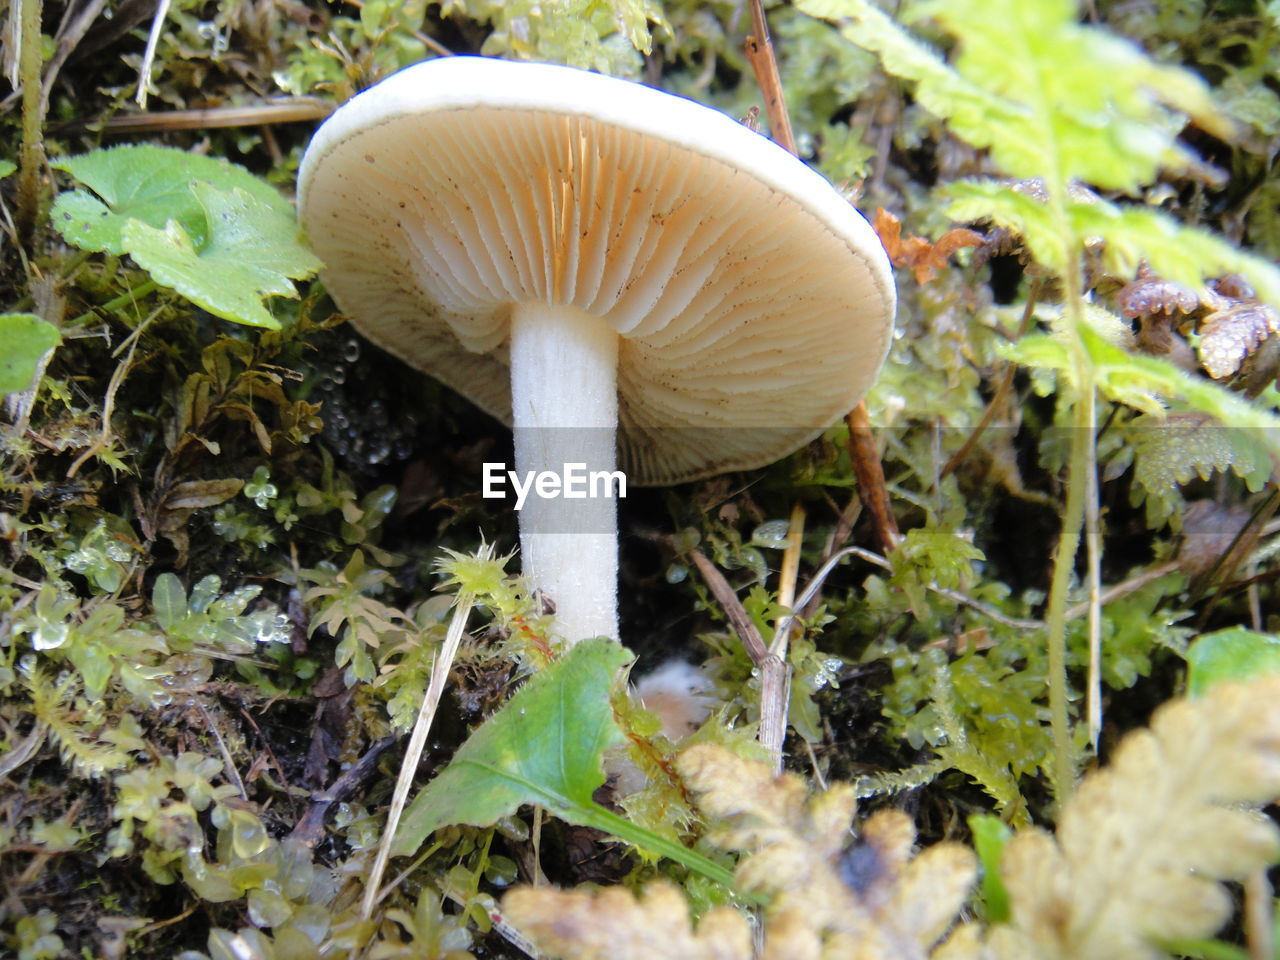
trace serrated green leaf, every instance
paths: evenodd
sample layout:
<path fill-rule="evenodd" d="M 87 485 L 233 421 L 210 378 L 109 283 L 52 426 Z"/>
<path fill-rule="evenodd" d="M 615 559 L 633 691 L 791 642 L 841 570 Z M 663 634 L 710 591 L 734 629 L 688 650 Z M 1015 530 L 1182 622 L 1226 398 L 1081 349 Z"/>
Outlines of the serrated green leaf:
<path fill-rule="evenodd" d="M 1222 682 L 1246 680 L 1268 674 L 1280 673 L 1280 639 L 1274 635 L 1255 632 L 1242 627 L 1232 627 L 1201 636 L 1192 643 L 1187 651 L 1188 671 L 1188 693 L 1192 696 L 1201 696 L 1213 686 Z"/>
<path fill-rule="evenodd" d="M 1013 183 L 990 180 L 961 181 L 948 185 L 943 192 L 951 200 L 946 209 L 946 215 L 958 222 L 988 221 L 1017 233 L 1036 260 L 1058 274 L 1069 267 L 1070 260 L 1061 235 L 1055 226 L 1045 204 L 1028 193 L 1017 190 Z"/>
<path fill-rule="evenodd" d="M 1191 72 L 1155 63 L 1137 47 L 1097 29 L 1079 25 L 1076 4 L 1070 0 L 949 0 L 919 5 L 917 15 L 933 17 L 957 38 L 959 53 L 951 67 L 866 0 L 800 0 L 799 9 L 812 16 L 842 21 L 842 32 L 852 43 L 877 52 L 889 73 L 916 82 L 915 97 L 924 109 L 947 121 L 952 131 L 973 145 L 989 149 L 997 166 L 1015 178 L 1051 177 L 1060 184 L 1075 179 L 1111 189 L 1130 190 L 1153 179 L 1159 168 L 1185 166 L 1187 155 L 1174 139 L 1181 124 L 1170 109 L 1183 111 L 1219 133 L 1224 130 L 1205 85 Z"/>
<path fill-rule="evenodd" d="M 48 351 L 61 343 L 61 336 L 57 328 L 31 313 L 0 314 L 0 344 L 5 345 L 0 355 L 0 395 L 26 390 L 30 386 L 40 361 Z"/>
<path fill-rule="evenodd" d="M 60 194 L 50 215 L 55 226 L 69 242 L 84 249 L 122 255 L 130 252 L 122 236 L 125 226 L 133 219 L 159 229 L 172 221 L 178 223 L 197 248 L 203 247 L 207 236 L 206 211 L 191 188 L 193 181 L 205 182 L 223 191 L 242 190 L 263 206 L 277 211 L 282 217 L 292 218 L 291 205 L 270 186 L 244 169 L 222 160 L 149 145 L 128 145 L 52 160 L 50 166 L 68 172 L 92 191 L 76 190 Z"/>
<path fill-rule="evenodd" d="M 1134 437 L 1134 481 L 1147 496 L 1148 520 L 1155 523 L 1174 514 L 1183 501 L 1179 488 L 1197 476 L 1205 480 L 1215 471 L 1225 471 L 1236 464 L 1236 454 L 1231 431 L 1203 414 L 1186 414 L 1164 417 L 1145 416 L 1137 419 L 1132 426 Z M 1251 465 L 1245 463 L 1241 474 L 1249 472 Z"/>
<path fill-rule="evenodd" d="M 414 800 L 404 813 L 392 850 L 396 855 L 412 855 L 436 828 L 453 824 L 488 826 L 525 804 L 538 804 L 567 822 L 597 828 L 681 863 L 728 886 L 732 884 L 730 872 L 675 842 L 631 823 L 593 802 L 592 793 L 604 782 L 603 751 L 623 740 L 609 701 L 621 667 L 633 658 L 630 652 L 613 641 L 596 638 L 578 644 L 531 680 L 463 744 L 450 764 Z"/>
<path fill-rule="evenodd" d="M 122 230 L 121 239 L 131 256 L 161 284 L 171 288 L 213 314 L 237 322 L 275 329 L 280 325 L 264 307 L 261 300 L 270 295 L 294 296 L 297 292 L 290 278 L 300 279 L 318 271 L 320 263 L 298 240 L 292 213 L 270 204 L 259 203 L 256 197 L 238 188 L 227 192 L 203 182 L 194 182 L 190 188 L 205 214 L 208 231 L 206 242 L 199 248 L 181 224 L 170 220 L 162 230 L 133 219 Z"/>

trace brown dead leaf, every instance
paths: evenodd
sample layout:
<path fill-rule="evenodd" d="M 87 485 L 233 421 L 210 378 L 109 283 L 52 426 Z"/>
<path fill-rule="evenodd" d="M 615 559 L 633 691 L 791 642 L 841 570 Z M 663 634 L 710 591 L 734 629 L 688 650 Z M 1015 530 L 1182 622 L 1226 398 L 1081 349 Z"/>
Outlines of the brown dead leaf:
<path fill-rule="evenodd" d="M 234 497 L 244 485 L 243 481 L 238 479 L 216 479 L 184 482 L 176 484 L 171 488 L 162 505 L 163 510 L 192 510 L 216 506 Z"/>
<path fill-rule="evenodd" d="M 1201 338 L 1198 349 L 1201 362 L 1212 377 L 1221 379 L 1237 372 L 1244 361 L 1266 339 L 1280 333 L 1280 316 L 1272 307 L 1257 300 L 1241 300 L 1209 315 L 1202 324 L 1200 330 Z"/>
<path fill-rule="evenodd" d="M 918 284 L 927 283 L 936 276 L 936 271 L 947 268 L 950 255 L 963 248 L 980 246 L 986 239 L 975 231 L 963 228 L 955 228 L 948 231 L 934 243 L 916 235 L 903 239 L 901 235 L 901 220 L 881 207 L 877 209 L 873 225 L 894 266 L 911 268 Z"/>
<path fill-rule="evenodd" d="M 1123 317 L 1134 318 L 1156 315 L 1171 316 L 1175 314 L 1190 314 L 1200 306 L 1200 299 L 1197 293 L 1182 285 L 1165 279 L 1156 274 L 1145 263 L 1138 268 L 1137 278 L 1116 293 L 1116 301 Z"/>
<path fill-rule="evenodd" d="M 185 566 L 189 543 L 186 526 L 194 510 L 216 506 L 232 498 L 242 489 L 244 482 L 238 479 L 222 479 L 191 481 L 174 484 L 158 509 L 158 521 L 155 526 L 157 532 L 172 542 L 178 554 L 176 565 L 180 568 Z"/>

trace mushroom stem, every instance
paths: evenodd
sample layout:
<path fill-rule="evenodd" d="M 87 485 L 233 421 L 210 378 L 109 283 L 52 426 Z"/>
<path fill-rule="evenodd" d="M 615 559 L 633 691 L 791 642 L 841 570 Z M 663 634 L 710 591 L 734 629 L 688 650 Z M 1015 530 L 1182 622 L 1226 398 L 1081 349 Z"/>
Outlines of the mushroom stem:
<path fill-rule="evenodd" d="M 524 303 L 515 305 L 511 321 L 510 356 L 516 475 L 521 485 L 533 482 L 519 515 L 523 573 L 530 582 L 555 602 L 557 632 L 571 643 L 599 635 L 617 640 L 617 509 L 615 495 L 617 403 L 616 380 L 619 335 L 606 323 L 571 306 Z"/>

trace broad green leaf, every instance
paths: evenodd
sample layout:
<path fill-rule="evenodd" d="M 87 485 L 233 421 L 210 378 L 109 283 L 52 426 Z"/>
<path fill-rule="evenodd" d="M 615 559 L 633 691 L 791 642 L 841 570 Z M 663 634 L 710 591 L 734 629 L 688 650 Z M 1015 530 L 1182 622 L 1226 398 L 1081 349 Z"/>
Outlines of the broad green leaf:
<path fill-rule="evenodd" d="M 538 804 L 567 822 L 596 828 L 677 861 L 728 886 L 732 884 L 729 872 L 701 855 L 619 817 L 593 801 L 592 794 L 605 780 L 602 764 L 603 751 L 623 740 L 609 701 L 621 668 L 633 657 L 628 650 L 610 640 L 584 640 L 526 683 L 504 707 L 488 719 L 459 749 L 451 763 L 416 797 L 404 814 L 392 851 L 398 855 L 412 855 L 435 829 L 451 824 L 490 825 L 525 804 Z"/>
<path fill-rule="evenodd" d="M 296 290 L 290 279 L 306 277 L 320 268 L 317 259 L 299 242 L 291 210 L 259 203 L 255 197 L 239 188 L 226 192 L 199 180 L 190 187 L 206 216 L 209 235 L 200 247 L 179 223 L 171 220 L 161 230 L 137 219 L 125 224 L 120 237 L 131 256 L 161 284 L 171 288 L 213 314 L 229 320 L 275 329 L 280 325 L 263 306 L 262 299 L 270 295 L 295 296 Z"/>
<path fill-rule="evenodd" d="M 169 631 L 187 615 L 188 607 L 186 592 L 181 582 L 175 574 L 167 572 L 157 577 L 153 590 L 152 602 L 158 624 L 164 631 Z"/>
<path fill-rule="evenodd" d="M 0 394 L 14 393 L 26 390 L 31 384 L 40 361 L 49 350 L 61 343 L 61 336 L 55 327 L 31 313 L 0 314 L 0 344 L 4 344 L 0 356 Z"/>
<path fill-rule="evenodd" d="M 50 161 L 53 168 L 66 171 L 93 191 L 76 190 L 60 194 L 50 214 L 55 226 L 69 242 L 84 249 L 122 255 L 130 252 L 121 233 L 132 219 L 160 229 L 172 220 L 178 223 L 197 248 L 203 246 L 207 234 L 205 210 L 191 188 L 192 181 L 202 181 L 224 191 L 242 190 L 265 208 L 275 210 L 283 217 L 292 218 L 290 204 L 273 188 L 244 169 L 222 160 L 149 145 L 130 145 Z"/>
<path fill-rule="evenodd" d="M 6 160 L 0 160 L 0 180 L 8 176 L 14 172 L 17 168 L 13 162 Z"/>
<path fill-rule="evenodd" d="M 1191 644 L 1187 652 L 1188 670 L 1188 692 L 1190 696 L 1201 696 L 1211 687 L 1222 682 L 1246 680 L 1268 674 L 1280 673 L 1280 639 L 1274 635 L 1256 632 L 1237 626 L 1202 635 Z"/>
<path fill-rule="evenodd" d="M 1006 847 L 1013 836 L 1013 830 L 998 817 L 988 814 L 974 814 L 967 819 L 973 836 L 973 843 L 982 868 L 981 889 L 987 912 L 987 924 L 1007 923 L 1010 916 L 1009 895 L 1000 872 L 1000 863 Z"/>

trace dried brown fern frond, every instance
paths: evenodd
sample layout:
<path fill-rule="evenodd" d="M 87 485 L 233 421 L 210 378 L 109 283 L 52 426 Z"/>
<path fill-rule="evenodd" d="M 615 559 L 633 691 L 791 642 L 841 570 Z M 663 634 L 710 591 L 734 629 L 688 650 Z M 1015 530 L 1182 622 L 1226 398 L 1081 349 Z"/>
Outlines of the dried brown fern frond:
<path fill-rule="evenodd" d="M 971 852 L 959 844 L 941 843 L 912 859 L 916 831 L 909 817 L 898 811 L 879 812 L 865 823 L 857 842 L 851 844 L 849 831 L 855 804 L 852 788 L 842 784 L 807 800 L 803 782 L 791 774 L 773 779 L 765 765 L 747 761 L 721 748 L 706 746 L 686 750 L 677 763 L 686 783 L 698 794 L 702 812 L 721 825 L 710 837 L 717 845 L 747 853 L 735 875 L 741 889 L 766 897 L 764 960 L 913 960 L 930 956 L 930 950 L 955 919 L 976 873 Z"/>
<path fill-rule="evenodd" d="M 810 798 L 803 781 L 792 774 L 774 778 L 766 765 L 746 760 L 722 746 L 706 744 L 689 748 L 678 759 L 679 770 L 689 788 L 699 794 L 699 807 L 715 827 L 709 838 L 722 848 L 744 852 L 735 877 L 740 889 L 765 899 L 763 960 L 924 960 L 955 919 L 975 876 L 974 856 L 962 845 L 943 843 L 912 859 L 916 831 L 909 817 L 898 811 L 881 812 L 867 820 L 856 843 L 850 832 L 855 803 L 852 787 L 843 784 Z M 682 894 L 664 883 L 650 886 L 638 900 L 622 889 L 599 892 L 517 889 L 503 900 L 506 917 L 546 953 L 569 960 L 652 960 L 750 960 L 752 927 L 744 914 L 725 907 L 708 912 L 693 931 Z"/>
<path fill-rule="evenodd" d="M 690 748 L 678 760 L 679 771 L 712 824 L 711 841 L 744 854 L 735 876 L 739 887 L 764 899 L 765 960 L 1166 960 L 1162 942 L 1211 936 L 1229 916 L 1232 905 L 1219 881 L 1241 878 L 1271 863 L 1280 851 L 1280 831 L 1256 809 L 1280 795 L 1280 676 L 1217 688 L 1203 699 L 1176 702 L 1158 710 L 1149 729 L 1130 734 L 1106 769 L 1088 776 L 1063 813 L 1055 836 L 1039 828 L 1020 831 L 1005 850 L 1001 871 L 1011 904 L 1011 921 L 988 929 L 964 923 L 938 944 L 954 922 L 975 876 L 974 856 L 962 845 L 942 842 L 912 857 L 916 829 L 901 811 L 883 811 L 866 820 L 855 843 L 849 843 L 854 801 L 852 789 L 841 785 L 811 798 L 795 775 L 773 778 L 766 767 L 711 744 Z M 672 960 L 744 960 L 751 956 L 747 918 L 725 907 L 710 912 L 693 932 L 683 898 L 674 888 L 659 884 L 638 901 L 622 890 L 595 894 L 541 890 L 515 890 L 504 902 L 509 918 L 549 952 L 570 960 L 665 958 Z"/>
<path fill-rule="evenodd" d="M 566 891 L 527 887 L 514 890 L 503 899 L 505 916 L 544 952 L 568 960 L 651 960 L 661 957 L 676 960 L 751 960 L 751 928 L 746 916 L 727 906 L 710 910 L 693 931 L 684 895 L 667 883 L 649 884 L 639 899 L 623 888 L 612 888 L 596 892 L 585 890 Z"/>
<path fill-rule="evenodd" d="M 1086 778 L 1063 812 L 1055 837 L 1041 830 L 1020 831 L 1006 850 L 1001 870 L 1011 898 L 1012 922 L 989 931 L 986 950 L 962 954 L 1000 958 L 1144 960 L 1167 957 L 1159 942 L 1210 936 L 1228 919 L 1232 905 L 1218 880 L 1237 879 L 1272 862 L 1280 850 L 1280 831 L 1255 809 L 1280 795 L 1280 678 L 1267 678 L 1250 684 L 1221 686 L 1202 699 L 1175 702 L 1158 710 L 1149 729 L 1128 735 L 1107 768 Z"/>

